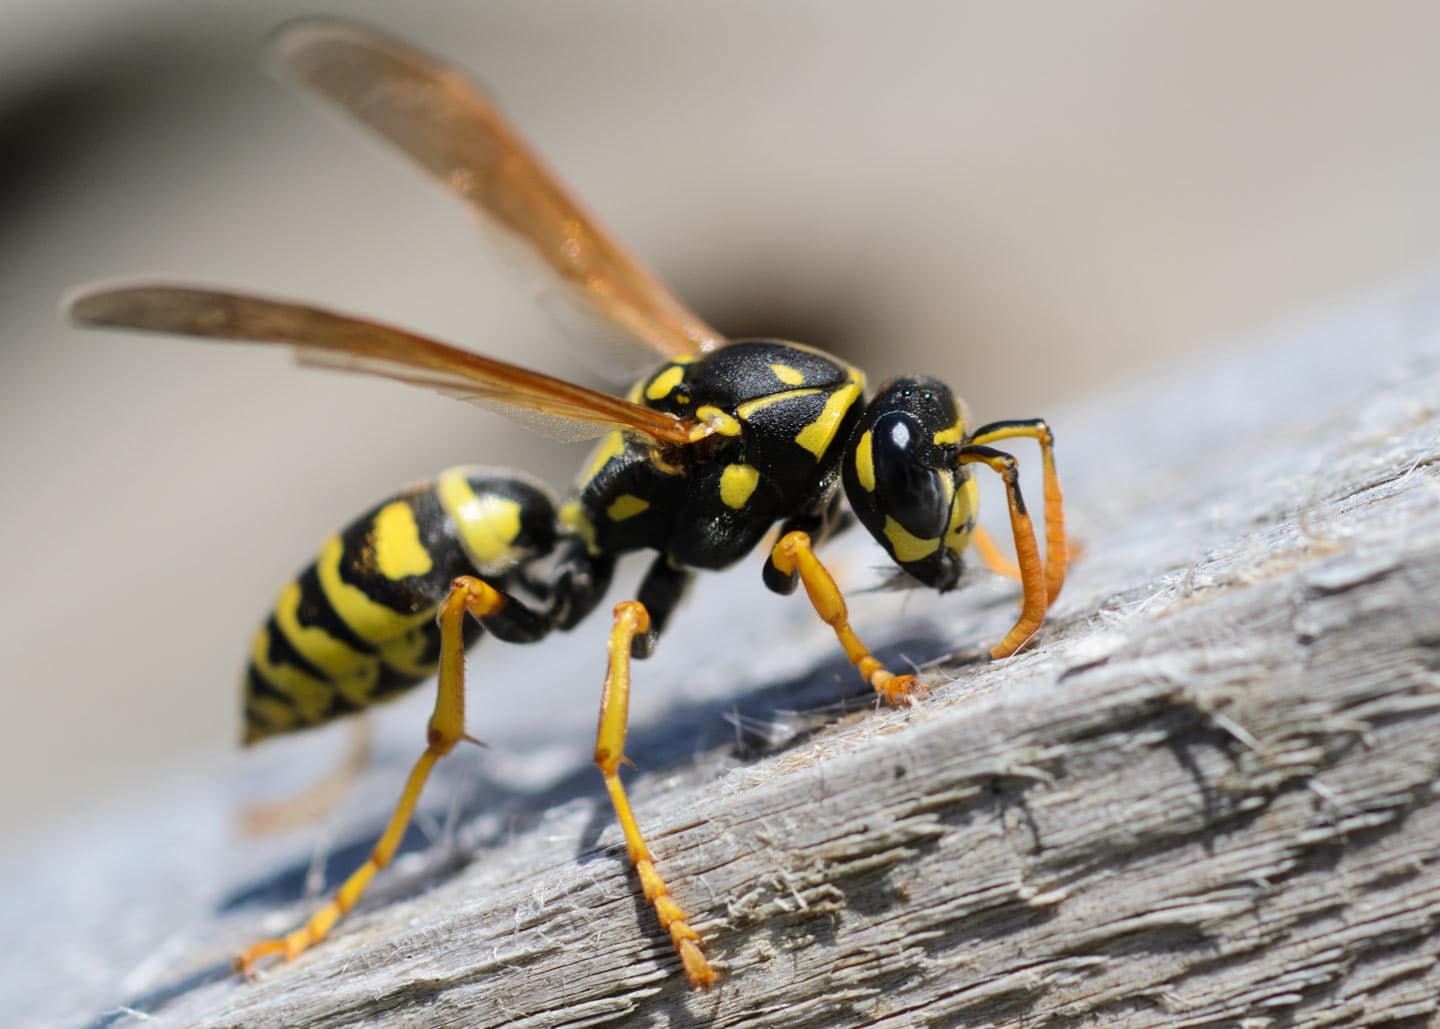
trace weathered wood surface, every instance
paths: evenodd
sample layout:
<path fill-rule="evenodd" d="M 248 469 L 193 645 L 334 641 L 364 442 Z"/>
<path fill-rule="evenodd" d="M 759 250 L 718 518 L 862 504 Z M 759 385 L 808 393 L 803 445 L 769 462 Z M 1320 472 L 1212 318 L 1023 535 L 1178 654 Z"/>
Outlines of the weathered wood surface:
<path fill-rule="evenodd" d="M 1051 622 L 1027 651 L 1003 663 L 951 656 L 925 668 L 934 696 L 913 711 L 874 710 L 860 698 L 836 716 L 823 688 L 782 700 L 780 676 L 759 676 L 724 699 L 644 720 L 635 729 L 635 799 L 660 864 L 726 977 L 713 993 L 691 994 L 636 887 L 580 739 L 551 788 L 511 801 L 504 821 L 463 800 L 454 846 L 435 845 L 404 858 L 326 945 L 245 985 L 216 974 L 227 948 L 298 919 L 304 905 L 276 901 L 275 869 L 250 869 L 266 905 L 230 905 L 216 921 L 195 918 L 131 957 L 99 1021 L 125 1023 L 121 999 L 171 1025 L 809 1026 L 1427 1024 L 1440 1017 L 1440 371 L 1435 297 L 1422 291 L 1377 301 L 1055 420 L 1074 524 L 1086 551 Z M 997 637 L 1013 610 L 1013 589 L 987 577 L 934 609 L 918 596 L 898 606 L 890 637 L 954 646 Z M 366 844 L 414 746 L 408 737 L 377 769 L 378 805 L 333 834 L 353 854 Z M 750 629 L 756 649 L 773 645 L 774 626 Z M 637 688 L 664 691 L 641 664 Z"/>

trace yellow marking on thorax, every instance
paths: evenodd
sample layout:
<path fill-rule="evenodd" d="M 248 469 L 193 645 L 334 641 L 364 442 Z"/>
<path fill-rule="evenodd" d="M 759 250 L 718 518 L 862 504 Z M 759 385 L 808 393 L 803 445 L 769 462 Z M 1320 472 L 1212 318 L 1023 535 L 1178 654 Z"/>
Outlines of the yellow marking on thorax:
<path fill-rule="evenodd" d="M 625 447 L 625 439 L 623 433 L 617 429 L 607 434 L 596 447 L 578 481 L 581 488 L 597 475 L 610 460 L 621 455 Z"/>
<path fill-rule="evenodd" d="M 800 386 L 804 381 L 804 374 L 792 366 L 781 363 L 772 363 L 769 367 L 778 379 L 783 383 L 790 386 Z"/>
<path fill-rule="evenodd" d="M 343 555 L 343 544 L 338 536 L 332 536 L 324 545 L 317 563 L 317 574 L 324 594 L 337 614 L 353 632 L 368 642 L 379 645 L 434 617 L 434 608 L 412 614 L 403 614 L 374 601 L 361 589 L 344 581 L 340 573 L 340 562 Z"/>
<path fill-rule="evenodd" d="M 273 688 L 284 694 L 302 724 L 312 724 L 323 720 L 330 708 L 333 692 L 332 685 L 292 665 L 272 663 L 269 658 L 270 632 L 263 625 L 254 636 L 251 649 L 251 660 L 256 670 Z"/>
<path fill-rule="evenodd" d="M 648 501 L 632 494 L 623 494 L 610 504 L 606 510 L 606 515 L 612 522 L 619 522 L 635 516 L 649 509 L 651 505 Z"/>
<path fill-rule="evenodd" d="M 648 399 L 658 401 L 669 395 L 684 378 L 684 367 L 672 365 L 655 376 L 645 388 L 645 395 Z"/>
<path fill-rule="evenodd" d="M 748 419 L 757 412 L 775 404 L 792 399 L 822 393 L 821 388 L 810 388 L 794 389 L 766 395 L 739 405 L 736 410 L 738 417 L 743 420 Z"/>
<path fill-rule="evenodd" d="M 515 500 L 491 494 L 478 496 L 461 471 L 453 469 L 441 474 L 437 484 L 437 494 L 443 508 L 459 530 L 462 545 L 472 562 L 481 570 L 493 569 L 505 564 L 511 556 L 513 545 L 521 531 L 521 505 Z"/>
<path fill-rule="evenodd" d="M 887 515 L 883 531 L 892 548 L 892 552 L 897 560 L 903 563 L 921 560 L 933 553 L 940 547 L 940 538 L 925 539 L 913 535 L 892 517 Z"/>
<path fill-rule="evenodd" d="M 795 440 L 801 447 L 809 451 L 818 459 L 823 455 L 833 439 L 841 421 L 861 393 L 861 385 L 853 381 L 845 386 L 834 391 L 827 400 L 819 416 L 796 435 Z"/>
<path fill-rule="evenodd" d="M 412 507 L 405 500 L 396 500 L 384 506 L 373 518 L 373 538 L 377 570 L 387 578 L 394 580 L 427 573 L 433 569 L 433 560 L 420 541 L 419 532 Z"/>
<path fill-rule="evenodd" d="M 857 478 L 863 489 L 867 492 L 874 492 L 875 486 L 875 476 L 873 458 L 873 445 L 872 432 L 868 429 L 862 435 L 855 449 L 855 466 Z"/>
<path fill-rule="evenodd" d="M 600 554 L 595 527 L 586 514 L 578 500 L 571 500 L 562 505 L 558 513 L 557 518 L 560 524 L 583 539 L 590 554 L 595 555 Z"/>
<path fill-rule="evenodd" d="M 696 410 L 695 414 L 697 419 L 712 426 L 718 434 L 732 437 L 740 435 L 742 428 L 736 419 L 721 409 L 713 405 L 703 405 Z"/>
<path fill-rule="evenodd" d="M 720 482 L 720 495 L 722 500 L 728 507 L 738 510 L 744 507 L 754 492 L 759 482 L 760 474 L 756 467 L 746 464 L 737 463 L 726 466 L 722 472 Z"/>

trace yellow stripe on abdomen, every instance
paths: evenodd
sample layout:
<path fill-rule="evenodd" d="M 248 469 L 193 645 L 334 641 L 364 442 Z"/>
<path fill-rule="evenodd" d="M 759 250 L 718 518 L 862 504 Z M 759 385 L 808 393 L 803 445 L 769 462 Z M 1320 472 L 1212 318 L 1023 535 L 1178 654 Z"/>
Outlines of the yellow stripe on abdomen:
<path fill-rule="evenodd" d="M 375 514 L 372 525 L 372 534 L 377 570 L 388 579 L 397 579 L 426 574 L 433 568 L 433 561 L 421 542 L 414 510 L 408 502 L 402 499 L 387 503 Z"/>
<path fill-rule="evenodd" d="M 379 662 L 374 656 L 355 649 L 316 626 L 303 626 L 297 617 L 302 589 L 297 581 L 292 581 L 283 590 L 274 609 L 274 621 L 291 647 L 306 661 L 325 676 L 323 680 L 356 706 L 368 704 L 379 675 Z M 273 685 L 274 677 L 267 674 Z"/>
<path fill-rule="evenodd" d="M 345 582 L 341 576 L 340 566 L 343 555 L 343 545 L 339 536 L 333 536 L 324 545 L 317 563 L 317 573 L 325 598 L 346 626 L 360 638 L 377 646 L 403 634 L 434 616 L 434 607 L 415 613 L 401 613 L 371 599 L 363 589 Z"/>
<path fill-rule="evenodd" d="M 511 561 L 513 545 L 521 531 L 521 507 L 517 501 L 492 494 L 477 495 L 461 469 L 452 469 L 442 474 L 437 484 L 437 495 L 448 517 L 454 522 L 467 555 L 479 570 L 496 569 Z"/>
<path fill-rule="evenodd" d="M 251 662 L 256 673 L 276 692 L 283 695 L 293 720 L 305 725 L 318 723 L 327 717 L 333 700 L 333 689 L 330 683 L 311 675 L 295 665 L 274 662 L 270 659 L 271 637 L 268 627 L 262 626 L 254 636 L 251 649 Z M 271 706 L 279 707 L 280 701 L 276 697 Z"/>

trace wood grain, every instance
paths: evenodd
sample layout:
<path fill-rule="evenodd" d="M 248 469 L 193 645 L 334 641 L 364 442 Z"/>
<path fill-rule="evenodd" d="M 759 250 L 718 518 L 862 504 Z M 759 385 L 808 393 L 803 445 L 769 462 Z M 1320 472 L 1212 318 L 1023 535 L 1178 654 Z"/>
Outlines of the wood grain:
<path fill-rule="evenodd" d="M 918 709 L 789 712 L 762 674 L 739 692 L 773 733 L 740 749 L 680 722 L 640 728 L 636 807 L 662 868 L 726 977 L 712 994 L 691 994 L 635 885 L 584 762 L 525 823 L 454 836 L 473 845 L 432 849 L 397 869 L 323 947 L 246 985 L 214 972 L 227 946 L 275 926 L 273 905 L 232 906 L 212 923 L 188 926 L 185 947 L 128 979 L 131 1006 L 183 1025 L 586 1026 L 1306 1025 L 1429 1024 L 1440 1007 L 1440 350 L 1433 296 L 1421 291 L 1359 306 L 1051 418 L 1085 556 L 1041 637 L 1013 660 L 980 661 L 976 629 L 1006 624 L 1015 591 L 986 579 L 945 608 L 945 624 L 926 630 L 971 647 L 924 668 L 935 695 Z M 925 605 L 913 599 L 868 637 L 913 637 Z M 360 844 L 369 823 L 339 837 Z M 131 1017 L 111 1006 L 102 1025 Z"/>

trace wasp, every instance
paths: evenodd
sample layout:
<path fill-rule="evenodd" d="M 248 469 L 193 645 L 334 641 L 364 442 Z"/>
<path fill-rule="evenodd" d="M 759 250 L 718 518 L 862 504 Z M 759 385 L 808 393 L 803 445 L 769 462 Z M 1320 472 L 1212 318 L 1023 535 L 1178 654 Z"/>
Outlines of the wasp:
<path fill-rule="evenodd" d="M 244 682 L 244 743 L 314 727 L 379 703 L 435 675 L 438 686 L 424 748 L 370 857 L 297 930 L 244 948 L 235 961 L 242 974 L 271 955 L 291 959 L 323 940 L 393 857 L 434 764 L 466 738 L 464 652 L 486 632 L 506 642 L 535 643 L 586 618 L 606 595 L 618 557 L 637 550 L 656 554 L 633 597 L 614 606 L 594 755 L 641 885 L 694 988 L 709 988 L 718 977 L 686 912 L 665 882 L 632 811 L 622 779 L 632 660 L 647 657 L 697 571 L 726 568 L 768 542 L 762 577 L 768 589 L 788 595 L 800 584 L 864 680 L 889 704 L 906 705 L 924 690 L 912 674 L 892 674 L 863 644 L 849 622 L 844 597 L 814 547 L 855 519 L 868 530 L 910 580 L 943 592 L 957 586 L 970 542 L 993 567 L 1005 563 L 976 525 L 978 465 L 997 473 L 1004 484 L 1023 597 L 1018 619 L 990 655 L 1010 657 L 1036 632 L 1066 577 L 1067 551 L 1052 432 L 1044 420 L 1000 421 L 972 428 L 950 389 L 938 379 L 915 375 L 885 382 L 868 397 L 862 371 L 813 347 L 775 339 L 728 340 L 694 314 L 578 204 L 477 86 L 448 64 L 370 29 L 334 19 L 309 19 L 283 27 L 270 45 L 277 62 L 303 84 L 391 142 L 483 218 L 521 241 L 592 310 L 646 347 L 660 364 L 621 399 L 390 326 L 306 304 L 208 289 L 156 284 L 91 289 L 70 300 L 69 314 L 81 324 L 291 346 L 302 363 L 387 377 L 600 439 L 567 499 L 559 503 L 544 485 L 517 473 L 461 466 L 385 499 L 323 544 L 316 558 L 286 585 L 253 640 Z M 1016 458 L 991 445 L 1009 439 L 1035 439 L 1042 458 L 1046 549 L 1043 559 L 1019 484 Z"/>

